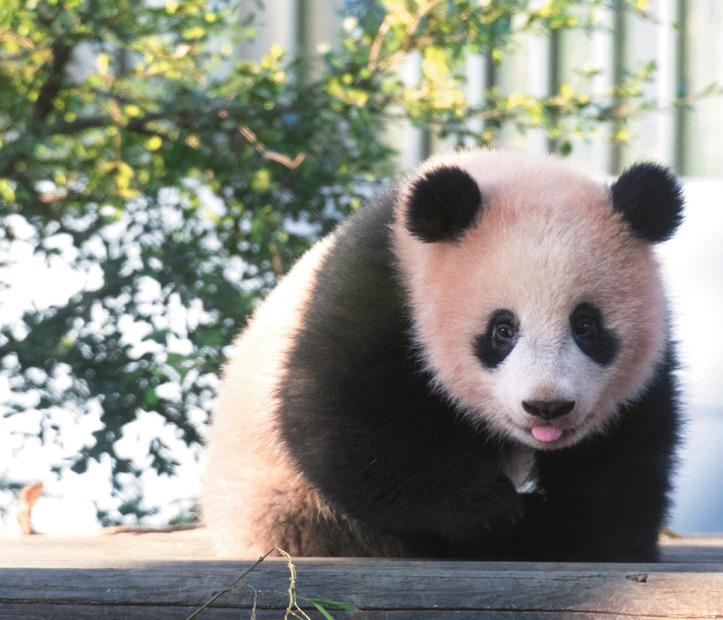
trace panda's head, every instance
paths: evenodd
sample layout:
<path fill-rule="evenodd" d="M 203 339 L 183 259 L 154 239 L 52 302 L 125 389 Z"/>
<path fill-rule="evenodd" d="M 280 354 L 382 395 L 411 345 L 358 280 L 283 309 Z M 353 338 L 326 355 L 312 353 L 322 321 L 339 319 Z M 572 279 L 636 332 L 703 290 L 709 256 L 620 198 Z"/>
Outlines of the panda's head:
<path fill-rule="evenodd" d="M 664 168 L 650 164 L 634 165 L 610 187 L 583 177 L 553 158 L 525 156 L 519 153 L 471 150 L 429 161 L 407 180 L 401 190 L 393 224 L 395 248 L 412 315 L 415 340 L 439 391 L 448 396 L 469 419 L 483 424 L 490 430 L 538 449 L 554 449 L 572 445 L 585 437 L 605 429 L 623 403 L 633 400 L 645 389 L 663 356 L 667 337 L 666 305 L 652 245 L 671 236 L 681 221 L 682 199 L 678 181 Z"/>

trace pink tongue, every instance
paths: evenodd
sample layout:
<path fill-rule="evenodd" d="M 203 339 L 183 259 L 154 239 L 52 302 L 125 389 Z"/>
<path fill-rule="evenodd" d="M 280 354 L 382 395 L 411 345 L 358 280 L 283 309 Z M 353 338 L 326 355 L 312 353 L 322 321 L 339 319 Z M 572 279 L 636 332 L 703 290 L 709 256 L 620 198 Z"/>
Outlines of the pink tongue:
<path fill-rule="evenodd" d="M 556 427 L 548 426 L 540 426 L 536 427 L 532 427 L 531 431 L 533 436 L 538 440 L 544 442 L 548 442 L 555 441 L 560 438 L 562 431 Z"/>

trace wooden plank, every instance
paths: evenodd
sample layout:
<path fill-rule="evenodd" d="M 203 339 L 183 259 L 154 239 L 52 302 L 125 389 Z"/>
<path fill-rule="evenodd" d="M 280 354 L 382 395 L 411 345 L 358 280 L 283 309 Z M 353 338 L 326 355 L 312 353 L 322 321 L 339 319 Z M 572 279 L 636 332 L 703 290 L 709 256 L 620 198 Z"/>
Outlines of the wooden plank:
<path fill-rule="evenodd" d="M 149 605 L 139 606 L 116 606 L 73 604 L 41 604 L 33 605 L 25 603 L 0 603 L 0 619 L 15 620 L 47 620 L 52 619 L 67 620 L 98 620 L 99 618 L 125 620 L 177 620 L 186 618 L 195 610 L 190 608 Z M 222 609 L 214 608 L 206 615 L 199 616 L 199 620 L 220 619 L 238 620 L 247 616 L 241 615 L 238 609 Z M 268 618 L 272 617 L 272 613 L 279 619 L 279 611 L 269 612 Z M 259 620 L 265 619 L 263 615 L 256 614 Z"/>
<path fill-rule="evenodd" d="M 683 561 L 657 564 L 609 564 L 462 562 L 447 561 L 307 558 L 296 560 L 296 595 L 353 603 L 360 611 L 353 618 L 510 618 L 558 618 L 566 620 L 585 618 L 723 618 L 723 538 L 669 540 L 664 549 Z M 221 562 L 212 560 L 203 530 L 168 534 L 126 534 L 75 539 L 32 537 L 0 540 L 0 618 L 184 618 L 231 583 L 251 565 L 250 561 Z M 200 618 L 250 617 L 256 597 L 256 618 L 279 618 L 288 605 L 289 567 L 283 558 L 268 558 L 245 578 L 242 585 L 222 595 Z M 322 616 L 300 597 L 299 601 L 313 619 Z M 333 610 L 334 619 L 350 617 L 348 613 Z M 696 557 L 714 561 L 706 563 L 688 561 Z"/>
<path fill-rule="evenodd" d="M 114 607 L 101 606 L 95 607 L 78 605 L 68 606 L 45 605 L 37 607 L 31 612 L 27 605 L 2 605 L 0 609 L 0 619 L 34 620 L 61 619 L 94 620 L 101 618 L 124 620 L 182 620 L 194 611 L 180 607 L 171 608 L 154 606 Z M 453 620 L 594 620 L 600 616 L 583 613 L 540 612 L 470 611 L 436 610 L 431 617 Z M 368 611 L 361 610 L 353 614 L 345 612 L 332 612 L 333 620 L 344 620 L 348 618 L 355 620 L 423 620 L 429 617 L 428 612 L 421 614 L 419 610 L 397 611 L 374 610 Z M 252 617 L 250 612 L 245 613 L 233 608 L 212 608 L 198 616 L 198 620 L 215 620 L 219 619 L 240 620 Z M 280 610 L 257 609 L 254 617 L 259 620 L 279 620 L 284 617 Z M 613 614 L 604 616 L 605 620 L 630 620 L 633 616 L 627 615 Z M 643 620 L 669 620 L 670 617 L 643 616 Z M 305 612 L 314 620 L 322 618 L 321 613 Z"/>
<path fill-rule="evenodd" d="M 723 536 L 716 534 L 709 534 L 675 538 L 667 538 L 662 541 L 661 549 L 663 562 L 720 563 L 723 571 Z"/>
<path fill-rule="evenodd" d="M 0 568 L 112 568 L 131 567 L 145 562 L 158 561 L 214 561 L 218 559 L 213 553 L 205 529 L 200 528 L 170 532 L 148 532 L 143 530 L 83 537 L 27 536 L 0 536 Z M 663 563 L 719 563 L 723 571 L 723 534 L 663 539 L 661 547 Z"/>
<path fill-rule="evenodd" d="M 441 562 L 377 560 L 360 559 L 340 561 L 305 559 L 295 561 L 297 573 L 296 591 L 299 596 L 349 602 L 364 610 L 416 611 L 428 613 L 446 611 L 505 612 L 539 612 L 605 614 L 628 614 L 645 617 L 723 618 L 723 573 L 700 569 L 695 572 L 686 571 L 681 565 L 647 565 L 499 564 L 479 562 Z M 249 563 L 184 562 L 180 563 L 157 563 L 141 568 L 109 569 L 0 569 L 0 605 L 25 605 L 30 612 L 36 606 L 57 605 L 59 609 L 79 607 L 130 609 L 135 606 L 164 606 L 194 609 L 235 580 Z M 243 585 L 224 594 L 218 601 L 220 606 L 250 611 L 254 602 L 262 609 L 284 610 L 288 603 L 289 570 L 284 560 L 269 559 L 247 577 Z M 77 617 L 74 609 L 72 615 L 52 617 Z"/>
<path fill-rule="evenodd" d="M 216 560 L 204 528 L 167 532 L 129 532 L 88 536 L 62 537 L 40 535 L 28 536 L 0 537 L 0 568 L 116 568 L 137 566 L 146 562 Z"/>
<path fill-rule="evenodd" d="M 357 560 L 340 563 L 300 559 L 296 564 L 298 574 L 296 589 L 298 596 L 349 602 L 362 610 L 428 613 L 445 611 L 492 612 L 539 612 L 603 614 L 626 614 L 646 617 L 723 618 L 723 573 L 664 572 L 654 568 L 640 574 L 640 567 L 606 566 L 539 565 L 500 569 L 487 563 L 405 562 Z M 204 563 L 158 564 L 141 569 L 0 569 L 0 606 L 13 605 L 17 610 L 24 606 L 35 614 L 35 607 L 58 606 L 58 611 L 52 617 L 77 617 L 77 607 L 116 609 L 120 611 L 142 606 L 182 608 L 189 613 L 233 581 L 244 567 Z M 284 561 L 272 560 L 248 576 L 244 585 L 224 594 L 218 601 L 218 606 L 248 611 L 256 604 L 261 609 L 282 611 L 288 606 L 289 571 Z M 74 615 L 58 615 L 65 609 L 72 610 Z"/>

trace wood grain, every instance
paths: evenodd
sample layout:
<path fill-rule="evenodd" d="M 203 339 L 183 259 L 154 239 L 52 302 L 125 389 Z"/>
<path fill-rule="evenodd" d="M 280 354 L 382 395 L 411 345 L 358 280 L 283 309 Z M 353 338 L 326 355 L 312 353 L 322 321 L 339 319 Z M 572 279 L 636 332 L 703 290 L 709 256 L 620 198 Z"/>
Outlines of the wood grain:
<path fill-rule="evenodd" d="M 668 540 L 664 548 L 665 562 L 658 564 L 606 564 L 522 563 L 310 558 L 294 560 L 297 573 L 296 590 L 300 604 L 313 619 L 323 616 L 300 597 L 352 602 L 360 612 L 330 611 L 334 618 L 387 618 L 405 620 L 412 618 L 561 618 L 723 618 L 723 537 Z M 254 561 L 214 561 L 202 530 L 168 533 L 122 534 L 71 539 L 35 536 L 0 539 L 0 618 L 184 618 L 232 582 Z M 250 618 L 255 605 L 256 618 L 282 618 L 288 603 L 289 569 L 284 558 L 268 558 L 237 587 L 224 594 L 198 618 Z"/>

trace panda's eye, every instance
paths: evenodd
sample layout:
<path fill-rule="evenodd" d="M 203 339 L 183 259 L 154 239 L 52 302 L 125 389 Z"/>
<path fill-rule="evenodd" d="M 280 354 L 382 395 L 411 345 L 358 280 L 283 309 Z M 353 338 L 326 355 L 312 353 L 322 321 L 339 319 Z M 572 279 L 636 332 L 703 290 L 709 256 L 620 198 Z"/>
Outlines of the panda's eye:
<path fill-rule="evenodd" d="M 516 336 L 516 330 L 514 326 L 510 323 L 501 323 L 496 325 L 494 329 L 494 338 L 499 341 L 509 341 L 513 340 Z"/>
<path fill-rule="evenodd" d="M 579 318 L 573 325 L 573 331 L 576 336 L 583 338 L 592 338 L 596 336 L 598 329 L 596 322 L 592 319 L 588 318 Z"/>
<path fill-rule="evenodd" d="M 598 307 L 588 302 L 582 302 L 576 306 L 569 318 L 572 336 L 579 349 L 595 362 L 603 366 L 609 366 L 615 358 L 619 349 L 618 338 L 606 325 L 602 312 Z"/>
<path fill-rule="evenodd" d="M 514 348 L 519 338 L 519 321 L 511 310 L 499 309 L 490 314 L 485 332 L 476 337 L 473 348 L 474 353 L 486 369 L 493 369 L 500 365 Z"/>

